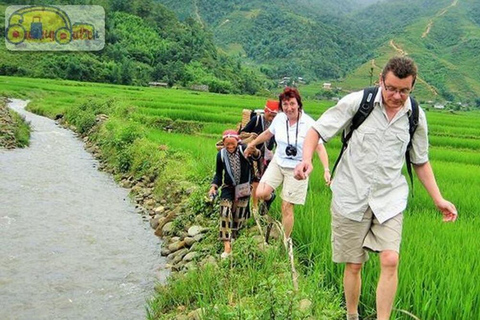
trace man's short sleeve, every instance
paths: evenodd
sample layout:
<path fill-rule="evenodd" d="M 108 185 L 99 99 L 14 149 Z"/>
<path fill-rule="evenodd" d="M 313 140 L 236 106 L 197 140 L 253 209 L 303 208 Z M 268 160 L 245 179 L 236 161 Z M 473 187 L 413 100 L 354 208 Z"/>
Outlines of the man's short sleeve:
<path fill-rule="evenodd" d="M 425 114 L 423 110 L 419 106 L 419 122 L 416 130 L 413 137 L 412 142 L 412 148 L 410 152 L 411 162 L 414 164 L 423 164 L 429 161 L 428 152 L 429 145 L 428 138 L 428 127 Z"/>
<path fill-rule="evenodd" d="M 317 131 L 323 140 L 327 142 L 342 130 L 348 126 L 356 111 L 357 111 L 363 96 L 363 90 L 358 92 L 355 92 L 348 95 L 343 98 L 333 107 L 324 112 L 320 118 L 316 121 L 312 128 Z"/>

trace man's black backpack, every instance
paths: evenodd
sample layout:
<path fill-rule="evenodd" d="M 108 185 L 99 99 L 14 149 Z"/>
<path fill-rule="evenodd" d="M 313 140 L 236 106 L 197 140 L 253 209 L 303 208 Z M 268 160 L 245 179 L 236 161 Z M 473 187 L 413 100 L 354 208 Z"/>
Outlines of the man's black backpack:
<path fill-rule="evenodd" d="M 365 120 L 370 114 L 374 107 L 374 101 L 378 91 L 378 87 L 371 87 L 364 89 L 363 97 L 359 108 L 352 119 L 352 121 L 348 131 L 345 129 L 342 134 L 342 148 L 332 170 L 332 176 L 344 152 L 353 133 Z M 413 191 L 413 179 L 411 166 L 410 151 L 412 147 L 412 139 L 418 125 L 419 109 L 417 102 L 410 96 L 412 111 L 408 116 L 409 122 L 409 132 L 410 138 L 405 155 L 407 171 L 410 178 L 411 185 Z"/>

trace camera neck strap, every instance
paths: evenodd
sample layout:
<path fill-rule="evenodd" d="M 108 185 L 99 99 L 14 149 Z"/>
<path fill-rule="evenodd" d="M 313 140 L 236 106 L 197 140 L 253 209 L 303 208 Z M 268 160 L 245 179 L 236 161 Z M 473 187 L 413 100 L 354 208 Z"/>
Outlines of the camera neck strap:
<path fill-rule="evenodd" d="M 296 126 L 295 143 L 295 148 L 297 148 L 298 135 L 299 119 L 300 115 L 300 111 L 298 111 L 297 118 Z M 287 140 L 287 145 L 290 145 L 289 136 L 289 120 L 287 116 L 286 124 Z"/>

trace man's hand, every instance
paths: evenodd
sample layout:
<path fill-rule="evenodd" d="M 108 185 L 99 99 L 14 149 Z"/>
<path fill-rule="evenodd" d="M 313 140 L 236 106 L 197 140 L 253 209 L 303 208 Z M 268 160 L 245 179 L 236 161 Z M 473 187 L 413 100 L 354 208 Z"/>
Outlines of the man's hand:
<path fill-rule="evenodd" d="M 458 215 L 456 207 L 450 202 L 442 198 L 439 202 L 435 203 L 438 209 L 442 212 L 443 216 L 443 221 L 446 222 L 454 222 L 457 218 Z"/>
<path fill-rule="evenodd" d="M 326 186 L 330 186 L 331 182 L 331 175 L 330 170 L 325 170 L 324 173 L 324 179 L 326 183 Z"/>
<path fill-rule="evenodd" d="M 313 170 L 313 167 L 312 162 L 302 161 L 295 167 L 294 172 L 294 177 L 298 180 L 302 180 L 306 179 Z"/>

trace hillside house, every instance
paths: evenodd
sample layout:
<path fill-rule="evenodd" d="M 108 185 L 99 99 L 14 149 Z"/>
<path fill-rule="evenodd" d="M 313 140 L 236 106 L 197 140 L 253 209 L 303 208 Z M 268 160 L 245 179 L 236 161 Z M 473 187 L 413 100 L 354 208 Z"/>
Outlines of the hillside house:
<path fill-rule="evenodd" d="M 149 82 L 149 86 L 152 87 L 168 87 L 168 84 L 167 83 L 159 82 Z"/>

